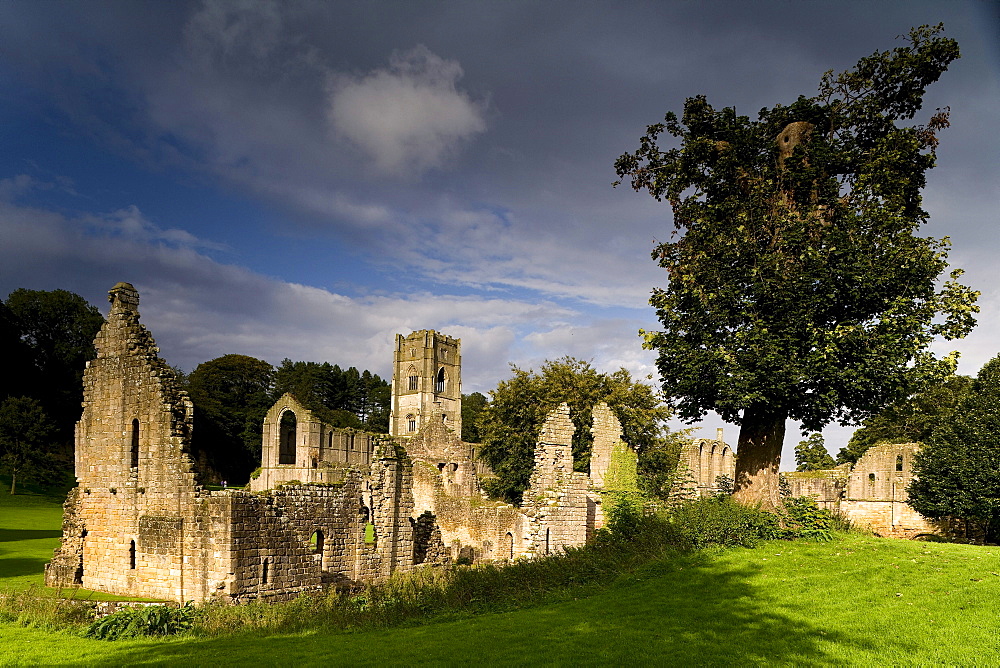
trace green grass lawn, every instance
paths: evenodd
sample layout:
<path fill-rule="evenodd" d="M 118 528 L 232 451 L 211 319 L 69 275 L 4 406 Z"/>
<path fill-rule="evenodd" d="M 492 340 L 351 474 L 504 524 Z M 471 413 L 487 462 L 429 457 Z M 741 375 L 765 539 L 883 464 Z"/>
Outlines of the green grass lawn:
<path fill-rule="evenodd" d="M 0 624 L 0 665 L 317 665 L 321 664 L 390 665 L 833 665 L 1000 665 L 1000 548 L 880 539 L 858 535 L 840 535 L 831 543 L 771 541 L 756 548 L 689 555 L 644 567 L 588 597 L 513 612 L 432 620 L 423 625 L 380 631 L 253 636 L 203 637 L 109 642 L 85 639 L 65 633 Z M 40 504 L 37 516 L 29 505 L 14 527 L 8 519 L 9 506 L 0 506 L 0 522 L 7 531 L 52 531 L 52 508 Z M 35 559 L 34 551 L 19 544 L 58 540 L 28 533 L 20 540 L 6 540 L 1 558 Z M 2 586 L 30 573 L 0 578 Z"/>
<path fill-rule="evenodd" d="M 29 486 L 20 488 L 16 495 L 9 495 L 9 478 L 0 477 L 0 588 L 17 590 L 34 589 L 41 595 L 62 595 L 85 599 L 102 600 L 131 600 L 124 597 L 81 589 L 54 590 L 44 586 L 44 565 L 50 561 L 61 538 L 63 490 L 45 491 Z"/>

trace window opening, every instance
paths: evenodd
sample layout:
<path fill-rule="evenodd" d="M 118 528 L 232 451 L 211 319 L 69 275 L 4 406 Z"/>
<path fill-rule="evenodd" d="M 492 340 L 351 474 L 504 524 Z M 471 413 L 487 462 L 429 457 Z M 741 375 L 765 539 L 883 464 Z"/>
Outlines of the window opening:
<path fill-rule="evenodd" d="M 434 514 L 429 511 L 424 511 L 415 521 L 411 518 L 413 525 L 413 536 L 414 554 L 413 559 L 415 564 L 420 564 L 426 561 L 427 554 L 436 521 Z"/>
<path fill-rule="evenodd" d="M 131 468 L 138 468 L 139 454 L 139 449 L 140 425 L 138 419 L 133 419 L 131 426 L 130 464 Z"/>
<path fill-rule="evenodd" d="M 407 426 L 407 432 L 416 432 L 416 419 L 413 414 L 409 414 L 406 416 Z"/>
<path fill-rule="evenodd" d="M 408 378 L 408 390 L 413 391 L 418 390 L 419 378 L 417 375 L 410 375 Z"/>
<path fill-rule="evenodd" d="M 261 578 L 263 586 L 268 584 L 269 570 L 269 561 L 266 557 L 262 563 L 262 576 Z"/>
<path fill-rule="evenodd" d="M 136 569 L 136 545 L 135 540 L 130 541 L 129 554 L 130 569 Z"/>
<path fill-rule="evenodd" d="M 295 464 L 297 420 L 294 412 L 288 410 L 283 413 L 280 420 L 279 431 L 279 453 L 278 464 Z"/>
<path fill-rule="evenodd" d="M 870 483 L 874 483 L 876 478 L 875 473 L 870 473 L 868 477 Z"/>
<path fill-rule="evenodd" d="M 903 454 L 902 456 L 901 454 L 897 456 L 896 461 L 896 471 L 899 472 L 903 471 Z"/>
<path fill-rule="evenodd" d="M 443 367 L 439 369 L 436 377 L 435 392 L 439 393 L 444 392 L 445 388 L 445 371 Z"/>
<path fill-rule="evenodd" d="M 550 554 L 550 529 L 547 528 L 545 535 L 545 553 L 546 555 Z"/>
<path fill-rule="evenodd" d="M 314 554 L 322 554 L 324 546 L 324 535 L 322 530 L 318 529 L 310 536 L 310 548 Z"/>
<path fill-rule="evenodd" d="M 509 531 L 506 535 L 506 539 L 508 546 L 508 559 L 513 559 L 514 555 L 514 537 Z"/>

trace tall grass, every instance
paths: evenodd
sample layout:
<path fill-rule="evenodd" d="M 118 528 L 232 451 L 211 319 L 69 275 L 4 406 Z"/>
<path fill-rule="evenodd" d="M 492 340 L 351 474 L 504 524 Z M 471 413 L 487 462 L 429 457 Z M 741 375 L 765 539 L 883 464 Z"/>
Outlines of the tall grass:
<path fill-rule="evenodd" d="M 291 601 L 280 603 L 252 602 L 238 606 L 216 603 L 206 605 L 195 624 L 195 633 L 210 635 L 225 635 L 236 632 L 269 633 L 317 630 L 382 628 L 403 625 L 434 618 L 513 610 L 582 595 L 585 591 L 653 561 L 681 554 L 685 549 L 668 523 L 660 518 L 640 518 L 641 526 L 627 537 L 602 531 L 588 546 L 567 548 L 564 553 L 543 558 L 517 561 L 507 564 L 487 564 L 446 570 L 429 566 L 412 572 L 394 575 L 386 582 L 352 591 L 330 591 L 322 595 L 302 595 Z"/>

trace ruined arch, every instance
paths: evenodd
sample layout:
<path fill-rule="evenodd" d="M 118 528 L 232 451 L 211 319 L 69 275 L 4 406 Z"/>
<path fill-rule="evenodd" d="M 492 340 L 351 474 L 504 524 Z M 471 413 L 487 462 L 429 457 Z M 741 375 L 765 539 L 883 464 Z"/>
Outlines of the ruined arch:
<path fill-rule="evenodd" d="M 435 393 L 441 393 L 445 392 L 446 382 L 446 376 L 445 369 L 442 365 L 439 369 L 435 377 Z"/>
<path fill-rule="evenodd" d="M 279 444 L 278 465 L 295 464 L 296 459 L 297 421 L 295 413 L 289 408 L 282 412 L 279 424 Z"/>

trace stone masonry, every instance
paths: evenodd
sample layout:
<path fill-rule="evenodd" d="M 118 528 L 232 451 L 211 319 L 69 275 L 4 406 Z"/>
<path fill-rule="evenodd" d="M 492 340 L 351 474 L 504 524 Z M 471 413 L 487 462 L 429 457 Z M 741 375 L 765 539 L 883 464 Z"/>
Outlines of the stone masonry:
<path fill-rule="evenodd" d="M 583 543 L 602 524 L 601 497 L 612 453 L 623 447 L 620 424 L 605 404 L 594 407 L 594 447 L 590 475 L 574 471 L 571 444 L 573 426 L 565 403 L 548 416 L 535 451 L 535 471 L 521 508 L 486 498 L 479 485 L 473 446 L 459 439 L 461 406 L 459 341 L 426 329 L 397 339 L 392 406 L 417 419 L 416 430 L 393 417 L 397 437 L 331 428 L 289 393 L 279 399 L 264 419 L 261 469 L 247 490 L 208 491 L 198 484 L 198 470 L 189 450 L 197 412 L 139 319 L 137 290 L 123 282 L 110 290 L 111 312 L 95 341 L 98 356 L 85 369 L 83 413 L 76 429 L 76 485 L 64 505 L 63 539 L 46 569 L 46 584 L 177 601 L 281 599 L 329 585 L 375 582 L 422 565 L 540 556 Z"/>
<path fill-rule="evenodd" d="M 788 473 L 784 474 L 789 483 L 791 496 L 811 496 L 817 500 L 818 505 L 840 512 L 853 523 L 866 527 L 881 536 L 908 538 L 923 534 L 952 534 L 955 530 L 948 521 L 936 521 L 922 516 L 907 504 L 908 496 L 906 490 L 913 477 L 913 456 L 922 446 L 918 443 L 893 444 L 885 443 L 869 448 L 853 467 L 848 464 L 830 470 Z"/>

